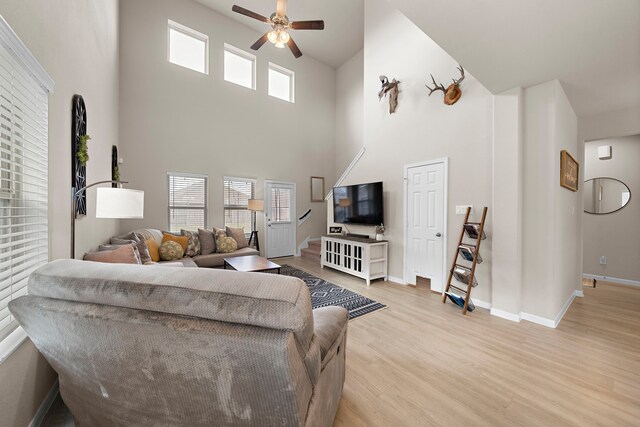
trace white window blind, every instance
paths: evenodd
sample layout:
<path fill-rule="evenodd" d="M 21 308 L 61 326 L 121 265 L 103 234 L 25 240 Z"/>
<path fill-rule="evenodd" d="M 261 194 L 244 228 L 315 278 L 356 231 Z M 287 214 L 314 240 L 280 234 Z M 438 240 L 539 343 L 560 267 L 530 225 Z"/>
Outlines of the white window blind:
<path fill-rule="evenodd" d="M 268 95 L 293 103 L 295 101 L 294 93 L 295 83 L 295 73 L 292 71 L 273 63 L 269 63 L 268 76 Z"/>
<path fill-rule="evenodd" d="M 190 28 L 168 19 L 168 59 L 171 63 L 185 67 L 204 74 L 208 74 L 209 70 L 208 57 L 208 36 Z"/>
<path fill-rule="evenodd" d="M 27 277 L 38 267 L 48 261 L 48 217 L 47 202 L 48 184 L 47 180 L 48 156 L 48 92 L 54 84 L 0 16 L 0 342 L 19 326 L 8 310 L 8 302 L 26 294 Z M 47 84 L 43 84 L 42 76 L 46 78 Z"/>
<path fill-rule="evenodd" d="M 291 208 L 290 204 L 291 196 L 291 190 L 287 188 L 272 188 L 271 195 L 271 222 L 291 222 Z"/>
<path fill-rule="evenodd" d="M 256 56 L 246 52 L 231 45 L 225 43 L 224 48 L 224 80 L 252 89 L 256 89 Z"/>
<path fill-rule="evenodd" d="M 172 232 L 178 232 L 182 229 L 195 231 L 199 228 L 206 228 L 207 224 L 207 176 L 201 175 L 178 173 L 169 172 L 168 177 L 168 192 L 169 207 L 168 211 L 169 221 L 169 230 Z"/>
<path fill-rule="evenodd" d="M 224 199 L 223 203 L 224 207 L 224 225 L 235 228 L 244 228 L 245 234 L 250 234 L 252 222 L 251 220 L 251 213 L 248 209 L 248 200 L 254 198 L 255 186 L 255 180 L 243 178 L 224 177 L 224 184 L 223 195 Z"/>

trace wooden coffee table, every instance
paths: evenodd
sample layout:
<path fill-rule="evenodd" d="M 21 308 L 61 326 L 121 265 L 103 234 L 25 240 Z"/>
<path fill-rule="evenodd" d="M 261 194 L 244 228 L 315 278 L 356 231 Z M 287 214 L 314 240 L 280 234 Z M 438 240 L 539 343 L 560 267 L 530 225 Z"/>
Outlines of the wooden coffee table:
<path fill-rule="evenodd" d="M 246 272 L 262 272 L 276 270 L 279 275 L 280 273 L 281 266 L 268 260 L 268 259 L 260 256 L 253 255 L 249 256 L 245 256 L 224 258 L 224 267 L 226 270 L 228 266 L 237 271 Z"/>

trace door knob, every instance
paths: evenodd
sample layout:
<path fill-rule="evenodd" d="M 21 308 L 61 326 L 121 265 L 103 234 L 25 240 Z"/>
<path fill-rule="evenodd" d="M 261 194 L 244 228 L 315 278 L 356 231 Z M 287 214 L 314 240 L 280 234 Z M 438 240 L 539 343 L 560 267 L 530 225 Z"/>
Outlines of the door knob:
<path fill-rule="evenodd" d="M 436 237 L 441 237 L 442 235 L 439 231 L 437 234 L 436 232 Z"/>

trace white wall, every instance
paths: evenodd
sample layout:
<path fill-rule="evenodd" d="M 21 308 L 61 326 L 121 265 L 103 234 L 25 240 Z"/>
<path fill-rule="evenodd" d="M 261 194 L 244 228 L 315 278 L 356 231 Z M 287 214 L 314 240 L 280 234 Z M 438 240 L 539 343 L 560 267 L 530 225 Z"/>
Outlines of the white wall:
<path fill-rule="evenodd" d="M 69 256 L 70 237 L 71 147 L 71 102 L 74 94 L 83 94 L 88 112 L 88 132 L 93 138 L 89 144 L 88 183 L 111 177 L 111 146 L 118 143 L 118 0 L 67 1 L 59 0 L 2 1 L 0 12 L 56 83 L 55 88 L 49 99 L 49 211 L 50 255 L 52 259 Z M 23 426 L 28 424 L 55 380 L 55 373 L 28 340 L 22 347 L 0 366 L 0 425 Z M 117 231 L 117 221 L 95 219 L 95 189 L 88 192 L 88 215 L 78 219 L 76 250 L 78 256 Z"/>
<path fill-rule="evenodd" d="M 440 93 L 429 96 L 424 84 L 429 82 L 429 72 L 446 84 L 452 77 L 458 77 L 457 62 L 441 49 L 425 34 L 400 13 L 381 0 L 365 1 L 364 94 L 364 137 L 366 152 L 343 184 L 351 184 L 383 180 L 384 184 L 386 237 L 390 240 L 389 263 L 389 275 L 399 278 L 403 278 L 404 216 L 404 165 L 449 156 L 449 228 L 445 232 L 449 246 L 447 260 L 451 261 L 463 217 L 455 215 L 455 205 L 472 204 L 477 219 L 483 206 L 491 206 L 492 95 L 467 71 L 462 87 L 463 97 L 453 106 L 445 106 Z M 491 238 L 483 242 L 482 254 L 486 261 L 478 268 L 480 285 L 474 291 L 474 298 L 489 300 L 491 292 Z M 388 115 L 388 99 L 379 102 L 377 95 L 380 87 L 380 74 L 401 80 L 398 109 L 394 115 Z M 347 226 L 351 232 L 373 234 L 373 227 Z M 491 224 L 489 220 L 487 234 L 491 237 Z"/>
<path fill-rule="evenodd" d="M 565 149 L 575 157 L 578 150 L 577 137 L 577 119 L 559 82 L 552 81 L 526 89 L 524 103 L 524 158 L 523 241 L 523 295 L 522 312 L 549 320 L 556 319 L 562 308 L 580 284 L 580 271 L 579 252 L 581 208 L 579 194 L 559 186 L 560 162 L 560 151 Z"/>
<path fill-rule="evenodd" d="M 631 200 L 622 210 L 606 215 L 596 215 L 583 213 L 583 242 L 584 246 L 583 263 L 583 273 L 614 278 L 640 281 L 640 264 L 638 260 L 640 253 L 640 227 L 637 222 L 640 217 L 640 169 L 637 164 L 640 159 L 640 135 L 630 136 L 591 141 L 585 144 L 584 168 L 585 180 L 598 177 L 609 177 L 617 179 L 625 183 L 631 191 Z M 612 159 L 598 160 L 597 149 L 603 145 L 612 145 Z M 607 256 L 607 264 L 603 266 L 599 264 L 600 256 Z"/>
<path fill-rule="evenodd" d="M 364 144 L 364 51 L 363 49 L 336 70 L 336 126 L 335 149 L 335 178 L 329 185 L 335 184 L 336 180 L 340 177 Z"/>
<path fill-rule="evenodd" d="M 222 193 L 222 178 L 226 175 L 257 178 L 257 198 L 263 198 L 265 179 L 292 181 L 297 184 L 297 216 L 312 208 L 312 217 L 297 230 L 298 243 L 309 237 L 318 237 L 324 233 L 326 222 L 323 203 L 310 203 L 310 176 L 325 176 L 329 185 L 334 173 L 333 156 L 335 132 L 335 70 L 307 56 L 296 60 L 288 49 L 280 50 L 267 43 L 258 51 L 257 91 L 223 81 L 223 46 L 225 42 L 246 50 L 261 35 L 234 21 L 190 0 L 129 0 L 121 4 L 121 38 L 127 42 L 121 45 L 120 90 L 121 102 L 120 115 L 123 164 L 121 174 L 123 179 L 130 181 L 130 187 L 145 190 L 145 219 L 122 221 L 122 231 L 143 226 L 167 229 L 167 171 L 200 173 L 209 175 L 209 226 L 221 226 L 223 222 Z M 207 76 L 167 62 L 167 19 L 178 22 L 208 35 L 210 42 L 210 72 Z M 269 60 L 296 72 L 295 104 L 291 104 L 267 95 L 267 69 Z"/>

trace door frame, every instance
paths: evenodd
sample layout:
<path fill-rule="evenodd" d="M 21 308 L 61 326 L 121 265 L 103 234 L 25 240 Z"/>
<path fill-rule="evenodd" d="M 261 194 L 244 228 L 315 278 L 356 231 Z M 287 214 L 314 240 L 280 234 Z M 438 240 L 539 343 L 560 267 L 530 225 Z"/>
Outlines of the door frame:
<path fill-rule="evenodd" d="M 297 252 L 297 208 L 296 204 L 297 196 L 297 186 L 295 182 L 282 181 L 278 180 L 264 180 L 264 188 L 265 210 L 263 217 L 263 228 L 265 231 L 264 235 L 265 247 L 265 258 L 267 258 L 268 244 L 268 240 L 266 202 L 266 198 L 269 196 L 268 189 L 269 184 L 274 184 L 293 185 L 293 191 L 291 204 L 292 214 L 291 221 L 293 228 L 293 251 L 292 256 L 296 256 Z"/>
<path fill-rule="evenodd" d="M 403 234 L 404 242 L 403 265 L 403 279 L 406 284 L 411 284 L 408 280 L 407 273 L 408 235 L 408 172 L 410 168 L 439 164 L 443 164 L 444 171 L 443 176 L 443 227 L 443 273 L 442 294 L 444 294 L 446 286 L 445 282 L 448 270 L 447 265 L 448 215 L 448 157 L 408 164 L 404 166 L 404 216 L 403 214 L 404 230 Z"/>

